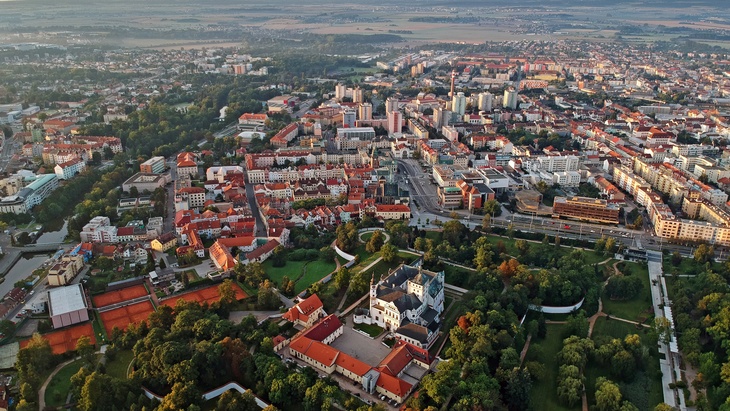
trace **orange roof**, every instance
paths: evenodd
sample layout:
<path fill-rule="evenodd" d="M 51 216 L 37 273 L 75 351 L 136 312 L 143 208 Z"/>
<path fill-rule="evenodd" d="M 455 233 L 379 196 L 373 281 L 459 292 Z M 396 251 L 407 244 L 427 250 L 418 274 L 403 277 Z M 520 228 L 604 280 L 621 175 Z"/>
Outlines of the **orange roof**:
<path fill-rule="evenodd" d="M 315 293 L 309 297 L 288 310 L 283 316 L 283 318 L 288 320 L 294 322 L 298 320 L 306 322 L 309 318 L 309 315 L 318 309 L 322 308 L 323 304 L 317 295 Z"/>
<path fill-rule="evenodd" d="M 306 337 L 300 337 L 291 342 L 290 348 L 301 353 L 326 366 L 332 366 L 340 353 L 338 350 L 320 342 L 312 340 Z"/>
<path fill-rule="evenodd" d="M 341 352 L 336 360 L 336 365 L 342 367 L 342 368 L 351 372 L 356 375 L 361 376 L 365 375 L 372 367 L 365 363 L 346 354 Z"/>
<path fill-rule="evenodd" d="M 376 385 L 398 396 L 402 398 L 411 390 L 413 386 L 407 382 L 399 378 L 389 375 L 385 373 L 381 373 L 377 381 Z"/>
<path fill-rule="evenodd" d="M 236 263 L 234 258 L 227 247 L 223 246 L 217 241 L 209 247 L 209 251 L 211 258 L 215 260 L 218 266 L 223 270 L 230 270 L 234 268 Z"/>

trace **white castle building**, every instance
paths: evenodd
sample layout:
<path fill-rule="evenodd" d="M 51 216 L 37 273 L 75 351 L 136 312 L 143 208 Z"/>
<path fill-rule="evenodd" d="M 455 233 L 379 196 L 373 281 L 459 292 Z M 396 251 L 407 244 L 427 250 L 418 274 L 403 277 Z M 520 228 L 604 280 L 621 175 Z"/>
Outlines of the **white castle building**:
<path fill-rule="evenodd" d="M 431 272 L 417 267 L 402 265 L 380 280 L 377 284 L 371 281 L 370 292 L 370 307 L 367 318 L 359 318 L 363 322 L 375 324 L 395 333 L 395 337 L 422 348 L 428 348 L 437 338 L 440 325 L 440 317 L 444 310 L 444 272 Z"/>

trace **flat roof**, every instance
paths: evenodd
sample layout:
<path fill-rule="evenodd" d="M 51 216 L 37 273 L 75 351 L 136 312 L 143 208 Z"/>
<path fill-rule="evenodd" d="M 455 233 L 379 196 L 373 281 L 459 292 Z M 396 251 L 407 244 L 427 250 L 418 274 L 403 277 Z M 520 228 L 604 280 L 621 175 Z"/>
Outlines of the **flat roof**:
<path fill-rule="evenodd" d="M 86 302 L 81 285 L 78 284 L 68 286 L 50 289 L 48 292 L 48 298 L 51 316 L 60 315 L 87 308 Z"/>

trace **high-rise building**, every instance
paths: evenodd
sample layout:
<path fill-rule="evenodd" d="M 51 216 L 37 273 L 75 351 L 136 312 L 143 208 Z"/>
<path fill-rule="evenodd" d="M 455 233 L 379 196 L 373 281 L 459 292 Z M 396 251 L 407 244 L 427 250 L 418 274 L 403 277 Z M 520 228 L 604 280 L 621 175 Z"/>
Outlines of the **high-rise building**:
<path fill-rule="evenodd" d="M 365 91 L 358 87 L 353 90 L 352 95 L 352 101 L 356 103 L 362 103 L 364 100 L 364 92 Z"/>
<path fill-rule="evenodd" d="M 346 110 L 348 111 L 343 112 L 343 126 L 348 127 L 355 127 L 356 118 L 356 114 L 355 111 L 350 110 Z"/>
<path fill-rule="evenodd" d="M 372 120 L 372 112 L 373 108 L 371 103 L 361 103 L 358 108 L 359 121 L 360 120 Z"/>
<path fill-rule="evenodd" d="M 449 125 L 452 114 L 449 110 L 440 107 L 434 110 L 433 117 L 433 122 L 435 127 L 440 129 L 442 127 Z"/>
<path fill-rule="evenodd" d="M 397 111 L 391 111 L 387 113 L 387 129 L 389 134 L 400 133 L 402 128 L 402 112 L 395 110 Z"/>
<path fill-rule="evenodd" d="M 462 116 L 465 114 L 466 106 L 466 98 L 463 92 L 458 92 L 452 99 L 452 112 L 458 116 Z"/>
<path fill-rule="evenodd" d="M 487 92 L 479 93 L 478 100 L 478 107 L 480 111 L 492 112 L 493 97 L 494 97 L 491 93 Z"/>
<path fill-rule="evenodd" d="M 346 86 L 343 84 L 339 83 L 336 85 L 335 92 L 335 97 L 338 101 L 342 101 L 346 96 Z"/>
<path fill-rule="evenodd" d="M 507 108 L 516 109 L 518 102 L 518 92 L 514 89 L 506 89 L 504 93 L 502 104 L 503 108 Z"/>
<path fill-rule="evenodd" d="M 399 107 L 399 101 L 397 98 L 393 97 L 389 97 L 386 101 L 386 112 L 390 113 L 388 112 L 398 111 Z"/>

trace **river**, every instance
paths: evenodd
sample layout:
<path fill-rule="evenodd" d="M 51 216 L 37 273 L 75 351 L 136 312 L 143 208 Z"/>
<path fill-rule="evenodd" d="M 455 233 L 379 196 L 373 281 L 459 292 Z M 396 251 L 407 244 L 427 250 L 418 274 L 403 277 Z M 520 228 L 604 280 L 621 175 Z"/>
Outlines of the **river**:
<path fill-rule="evenodd" d="M 26 254 L 17 261 L 9 271 L 5 277 L 5 279 L 0 286 L 0 298 L 13 289 L 16 282 L 26 278 L 35 270 L 41 266 L 46 260 L 52 256 L 52 254 L 33 254 L 35 255 Z"/>
<path fill-rule="evenodd" d="M 68 222 L 66 219 L 63 223 L 63 225 L 54 231 L 44 231 L 42 235 L 36 239 L 36 244 L 54 243 L 58 243 L 63 242 L 68 232 L 67 226 Z"/>

